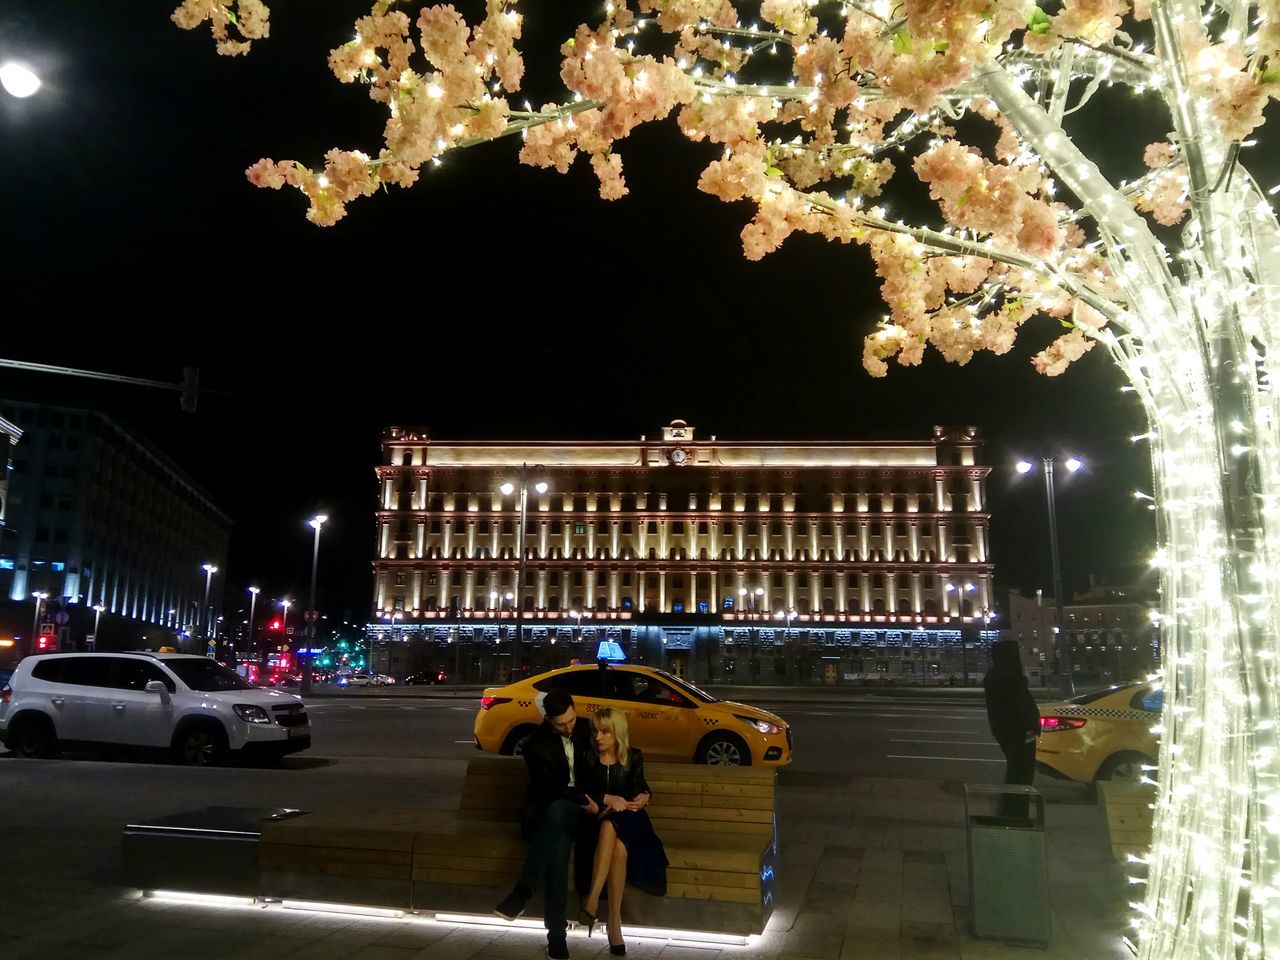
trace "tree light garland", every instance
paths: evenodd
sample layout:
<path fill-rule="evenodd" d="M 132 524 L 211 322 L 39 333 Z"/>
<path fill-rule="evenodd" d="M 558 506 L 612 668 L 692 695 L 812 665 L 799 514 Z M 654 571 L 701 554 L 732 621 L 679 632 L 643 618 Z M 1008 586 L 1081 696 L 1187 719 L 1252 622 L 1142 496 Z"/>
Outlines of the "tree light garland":
<path fill-rule="evenodd" d="M 916 365 L 928 343 L 961 365 L 978 350 L 1006 353 L 1026 320 L 1045 313 L 1067 329 L 1034 359 L 1039 370 L 1055 376 L 1099 342 L 1122 368 L 1149 416 L 1154 478 L 1166 691 L 1152 849 L 1135 863 L 1134 941 L 1143 960 L 1280 957 L 1280 752 L 1277 748 L 1277 659 L 1280 655 L 1280 413 L 1270 382 L 1270 352 L 1280 348 L 1280 228 L 1269 196 L 1239 163 L 1270 99 L 1280 94 L 1280 1 L 1062 0 L 1047 11 L 1022 0 L 762 0 L 745 19 L 729 0 L 610 0 L 562 46 L 563 101 L 511 110 L 523 76 L 519 0 L 474 0 L 485 15 L 474 29 L 452 6 L 424 7 L 415 21 L 388 0 L 379 0 L 328 60 L 340 82 L 362 82 L 389 113 L 379 154 L 331 149 L 320 171 L 293 161 L 260 160 L 247 173 L 259 187 L 293 186 L 308 197 L 310 220 L 328 226 L 343 218 L 349 203 L 391 184 L 406 187 L 450 151 L 519 133 L 521 162 L 566 172 L 579 153 L 587 156 L 606 200 L 628 193 L 617 144 L 639 125 L 675 115 L 686 138 L 721 145 L 697 186 L 726 201 L 748 201 L 756 212 L 741 234 L 745 254 L 758 260 L 799 230 L 865 246 L 875 261 L 890 315 L 865 343 L 864 366 L 881 377 L 889 359 Z M 1071 137 L 1067 125 L 1104 88 L 1128 87 L 1147 111 L 1164 108 L 1173 133 L 1146 149 L 1147 175 L 1113 182 Z M 259 0 L 185 0 L 172 17 L 184 29 L 209 23 L 220 53 L 238 55 L 269 35 L 268 10 Z M 904 224 L 874 202 L 909 149 L 912 169 L 938 203 L 942 224 Z M 1000 134 L 992 157 L 959 141 L 986 121 Z"/>

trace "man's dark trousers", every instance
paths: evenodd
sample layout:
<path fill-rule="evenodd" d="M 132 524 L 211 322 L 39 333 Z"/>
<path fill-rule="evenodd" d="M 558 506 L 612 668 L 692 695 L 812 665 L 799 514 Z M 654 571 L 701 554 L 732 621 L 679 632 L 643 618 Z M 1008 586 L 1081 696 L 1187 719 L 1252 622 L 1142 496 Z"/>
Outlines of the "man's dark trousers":
<path fill-rule="evenodd" d="M 1033 783 L 1035 771 L 1036 741 L 1026 742 L 1000 743 L 1006 758 L 1005 784 L 1029 785 Z M 1026 797 L 1005 796 L 1001 805 L 1002 811 L 1005 816 L 1023 819 L 1029 815 L 1029 803 Z"/>
<path fill-rule="evenodd" d="M 532 891 L 541 886 L 544 892 L 544 924 L 550 936 L 563 937 L 567 928 L 566 913 L 568 881 L 568 862 L 573 843 L 580 841 L 580 850 L 577 874 L 580 884 L 584 865 L 590 878 L 589 842 L 596 819 L 571 800 L 558 799 L 550 804 L 535 825 L 529 840 L 529 853 L 519 882 Z"/>

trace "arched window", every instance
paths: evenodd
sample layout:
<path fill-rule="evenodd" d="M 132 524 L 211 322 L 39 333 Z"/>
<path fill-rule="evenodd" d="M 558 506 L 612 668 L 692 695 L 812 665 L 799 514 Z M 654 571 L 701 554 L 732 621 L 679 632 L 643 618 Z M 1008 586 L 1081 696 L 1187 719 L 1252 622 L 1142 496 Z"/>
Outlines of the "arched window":
<path fill-rule="evenodd" d="M 834 599 L 830 597 L 826 597 L 823 601 L 823 613 L 835 613 L 835 603 Z"/>
<path fill-rule="evenodd" d="M 885 601 L 881 598 L 877 598 L 873 603 L 872 612 L 878 614 L 883 614 L 886 612 Z"/>
<path fill-rule="evenodd" d="M 548 610 L 554 612 L 558 612 L 560 608 L 559 597 L 551 597 L 548 602 Z"/>
<path fill-rule="evenodd" d="M 805 598 L 800 598 L 797 602 L 797 612 L 801 614 L 808 614 L 810 611 L 809 599 Z"/>
<path fill-rule="evenodd" d="M 527 612 L 533 612 L 534 608 L 534 600 L 532 596 L 527 596 L 523 598 L 521 606 L 522 611 Z"/>
<path fill-rule="evenodd" d="M 896 612 L 900 614 L 909 614 L 912 610 L 912 606 L 909 597 L 903 596 L 898 596 L 896 607 Z"/>
<path fill-rule="evenodd" d="M 961 616 L 966 617 L 973 617 L 973 602 L 967 598 L 963 598 L 960 605 Z"/>
<path fill-rule="evenodd" d="M 937 616 L 937 604 L 936 600 L 932 598 L 929 598 L 924 601 L 924 614 L 930 616 Z"/>
<path fill-rule="evenodd" d="M 413 458 L 412 450 L 405 450 L 402 455 L 401 462 L 401 466 L 412 466 Z"/>
<path fill-rule="evenodd" d="M 433 596 L 425 598 L 424 607 L 425 611 L 433 612 L 437 610 L 437 598 Z"/>
<path fill-rule="evenodd" d="M 603 596 L 597 596 L 595 604 L 595 610 L 598 612 L 606 612 L 608 608 L 607 605 L 607 599 Z"/>

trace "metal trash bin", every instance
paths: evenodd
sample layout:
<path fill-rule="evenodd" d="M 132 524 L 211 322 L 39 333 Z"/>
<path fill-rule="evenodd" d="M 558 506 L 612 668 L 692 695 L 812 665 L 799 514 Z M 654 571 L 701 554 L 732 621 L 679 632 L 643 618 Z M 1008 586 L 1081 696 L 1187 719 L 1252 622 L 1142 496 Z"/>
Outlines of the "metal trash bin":
<path fill-rule="evenodd" d="M 965 784 L 965 814 L 969 868 L 971 923 L 976 937 L 1033 943 L 1047 947 L 1050 939 L 1050 920 L 1044 797 L 1032 787 L 1019 785 Z M 1010 816 L 1009 806 L 1020 803 L 1026 803 L 1025 816 Z"/>

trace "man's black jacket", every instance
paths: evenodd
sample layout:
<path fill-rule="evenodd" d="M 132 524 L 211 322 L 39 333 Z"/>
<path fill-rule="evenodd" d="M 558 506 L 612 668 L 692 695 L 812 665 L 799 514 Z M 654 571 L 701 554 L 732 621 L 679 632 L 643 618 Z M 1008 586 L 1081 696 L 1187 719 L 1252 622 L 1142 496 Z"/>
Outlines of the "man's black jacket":
<path fill-rule="evenodd" d="M 529 774 L 529 781 L 522 813 L 522 828 L 527 835 L 545 811 L 555 800 L 565 799 L 579 805 L 586 804 L 585 784 L 589 766 L 594 759 L 593 730 L 591 721 L 584 717 L 578 717 L 571 738 L 574 746 L 576 787 L 569 787 L 569 766 L 561 737 L 548 722 L 543 722 L 524 742 L 523 754 Z"/>
<path fill-rule="evenodd" d="M 1000 666 L 994 666 L 985 676 L 983 682 L 989 724 L 994 738 L 1002 747 L 1015 746 L 1026 743 L 1028 735 L 1039 733 L 1039 710 L 1029 691 L 1026 678 L 1019 669 Z"/>

